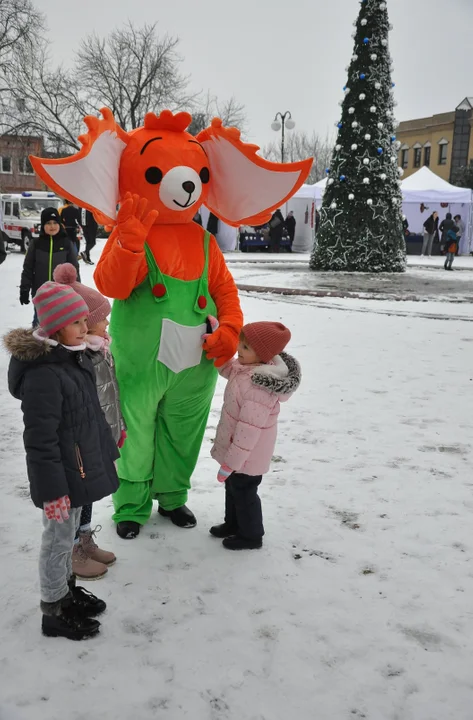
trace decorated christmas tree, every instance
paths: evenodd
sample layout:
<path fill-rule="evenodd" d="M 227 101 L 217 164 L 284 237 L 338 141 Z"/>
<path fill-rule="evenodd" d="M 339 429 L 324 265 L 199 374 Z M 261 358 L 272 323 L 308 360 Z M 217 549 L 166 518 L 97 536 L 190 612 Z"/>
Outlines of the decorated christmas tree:
<path fill-rule="evenodd" d="M 320 226 L 310 264 L 313 270 L 325 270 L 375 272 L 401 272 L 405 270 L 405 243 L 402 225 L 402 198 L 400 186 L 402 172 L 397 163 L 398 143 L 395 136 L 393 85 L 391 78 L 391 58 L 388 45 L 389 24 L 387 4 L 384 0 L 362 0 L 359 16 L 356 22 L 354 53 L 349 68 L 337 138 L 322 204 Z"/>

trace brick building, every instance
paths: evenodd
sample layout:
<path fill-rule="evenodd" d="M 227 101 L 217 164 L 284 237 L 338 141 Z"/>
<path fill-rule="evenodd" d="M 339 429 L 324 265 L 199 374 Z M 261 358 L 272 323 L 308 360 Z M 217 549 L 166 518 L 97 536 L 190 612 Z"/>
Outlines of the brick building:
<path fill-rule="evenodd" d="M 2 135 L 0 139 L 0 193 L 16 193 L 28 190 L 42 190 L 46 189 L 44 184 L 35 174 L 27 156 L 31 154 L 38 156 L 43 156 L 43 138 L 33 136 L 14 136 Z"/>

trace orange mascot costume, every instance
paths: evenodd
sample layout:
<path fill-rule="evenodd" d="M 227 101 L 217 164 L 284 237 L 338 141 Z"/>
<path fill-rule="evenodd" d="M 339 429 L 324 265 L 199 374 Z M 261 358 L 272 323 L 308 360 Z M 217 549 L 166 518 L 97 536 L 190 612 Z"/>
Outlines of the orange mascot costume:
<path fill-rule="evenodd" d="M 153 498 L 159 500 L 159 512 L 181 527 L 193 527 L 197 521 L 186 505 L 188 491 L 201 446 L 216 381 L 216 369 L 234 356 L 243 319 L 236 286 L 214 237 L 192 221 L 198 207 L 204 204 L 218 217 L 230 225 L 261 224 L 301 186 L 310 171 L 311 160 L 281 165 L 268 162 L 256 154 L 259 147 L 243 143 L 236 128 L 224 128 L 218 118 L 195 138 L 185 131 L 192 119 L 188 112 L 146 114 L 144 126 L 128 133 L 121 129 L 108 109 L 101 110 L 103 118 L 85 117 L 88 133 L 79 138 L 83 147 L 77 155 L 57 160 L 30 158 L 38 175 L 59 194 L 92 211 L 99 222 L 114 226 L 95 272 L 96 285 L 103 294 L 114 299 L 111 321 L 111 333 L 122 407 L 128 435 L 117 464 L 121 487 L 113 497 L 118 535 L 128 538 L 135 537 L 151 515 Z M 219 327 L 208 335 L 208 315 L 217 317 Z"/>

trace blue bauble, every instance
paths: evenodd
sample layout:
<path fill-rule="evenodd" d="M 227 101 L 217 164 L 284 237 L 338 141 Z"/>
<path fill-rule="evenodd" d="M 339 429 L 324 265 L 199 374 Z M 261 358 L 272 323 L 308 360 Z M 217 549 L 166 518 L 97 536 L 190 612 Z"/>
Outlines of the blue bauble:
<path fill-rule="evenodd" d="M 365 37 L 367 38 L 364 38 L 363 42 L 365 45 L 369 44 L 370 41 L 369 38 Z"/>
<path fill-rule="evenodd" d="M 341 122 L 339 122 L 337 126 L 340 130 L 343 126 L 343 123 Z"/>
<path fill-rule="evenodd" d="M 328 174 L 330 173 L 330 169 L 328 168 L 327 167 L 325 171 L 327 175 Z"/>
<path fill-rule="evenodd" d="M 380 146 L 377 150 L 378 155 L 382 155 L 383 154 L 383 150 Z"/>
<path fill-rule="evenodd" d="M 341 175 L 340 177 L 340 181 L 342 181 L 342 182 L 346 180 L 346 176 L 345 175 Z"/>
<path fill-rule="evenodd" d="M 361 80 L 365 80 L 366 78 L 366 77 L 365 73 L 361 73 L 359 77 L 360 77 Z"/>
<path fill-rule="evenodd" d="M 391 137 L 391 141 L 393 144 L 396 140 L 396 137 L 397 136 L 393 135 Z"/>

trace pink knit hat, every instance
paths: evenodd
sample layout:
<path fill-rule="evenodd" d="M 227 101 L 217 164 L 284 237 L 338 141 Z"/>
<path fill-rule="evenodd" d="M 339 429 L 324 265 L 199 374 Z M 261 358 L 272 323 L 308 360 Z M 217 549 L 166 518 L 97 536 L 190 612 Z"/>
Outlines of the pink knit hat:
<path fill-rule="evenodd" d="M 107 298 L 96 290 L 84 285 L 77 281 L 77 272 L 75 267 L 70 263 L 65 263 L 57 266 L 54 271 L 53 277 L 56 282 L 71 286 L 75 292 L 79 294 L 84 300 L 88 307 L 88 322 L 89 328 L 93 328 L 100 322 L 106 319 L 111 311 L 111 306 Z"/>
<path fill-rule="evenodd" d="M 38 290 L 33 300 L 34 305 L 36 309 L 40 327 L 46 335 L 50 337 L 68 325 L 82 318 L 87 317 L 89 311 L 84 299 L 69 286 L 50 281 L 46 281 Z"/>
<path fill-rule="evenodd" d="M 282 323 L 276 322 L 261 321 L 245 325 L 242 329 L 242 331 L 249 344 L 263 362 L 268 362 L 274 357 L 282 352 L 291 338 L 291 333 Z"/>

